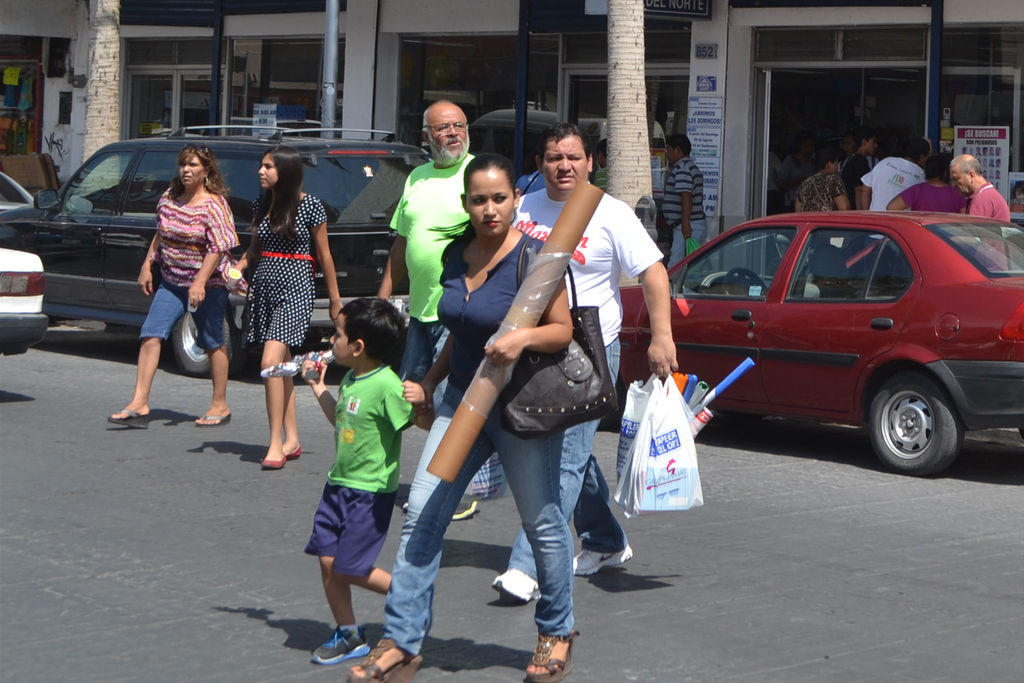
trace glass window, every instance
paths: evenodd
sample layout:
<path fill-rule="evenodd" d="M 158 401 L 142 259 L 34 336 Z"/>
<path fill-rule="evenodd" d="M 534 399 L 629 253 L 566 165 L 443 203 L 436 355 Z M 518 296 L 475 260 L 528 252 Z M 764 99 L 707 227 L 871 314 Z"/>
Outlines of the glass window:
<path fill-rule="evenodd" d="M 902 60 L 907 61 L 923 61 L 927 55 L 927 29 L 923 27 L 897 27 L 891 28 L 871 27 L 842 29 L 808 28 L 761 29 L 757 31 L 755 48 L 756 54 L 755 60 L 762 62 L 807 62 Z"/>
<path fill-rule="evenodd" d="M 144 153 L 129 186 L 124 211 L 124 215 L 139 217 L 154 216 L 158 200 L 166 190 L 177 171 L 178 152 L 169 151 L 152 151 Z"/>
<path fill-rule="evenodd" d="M 860 230 L 819 229 L 812 232 L 802 250 L 791 282 L 787 300 L 891 300 L 899 298 L 909 287 L 913 280 L 913 272 L 903 252 L 895 242 L 884 234 Z"/>
<path fill-rule="evenodd" d="M 305 190 L 324 201 L 329 224 L 364 224 L 377 222 L 383 225 L 388 225 L 403 191 L 405 181 L 410 171 L 424 161 L 423 157 L 337 155 L 328 153 L 306 158 L 304 184 Z M 390 200 L 383 204 L 382 199 Z"/>
<path fill-rule="evenodd" d="M 127 64 L 131 66 L 152 65 L 168 65 L 193 64 L 209 65 L 213 60 L 212 47 L 213 39 L 179 40 L 146 40 L 132 40 L 127 42 Z"/>
<path fill-rule="evenodd" d="M 132 157 L 132 152 L 116 152 L 94 158 L 76 174 L 68 186 L 62 207 L 62 212 L 74 214 L 111 215 L 117 211 L 121 188 L 126 170 Z"/>
<path fill-rule="evenodd" d="M 399 140 L 419 146 L 423 112 L 427 106 L 440 99 L 452 100 L 465 111 L 470 127 L 470 151 L 497 151 L 512 158 L 514 150 L 505 142 L 513 130 L 517 59 L 517 37 L 513 35 L 485 36 L 408 36 L 403 38 L 401 48 L 401 72 L 399 90 Z M 543 121 L 543 113 L 557 110 L 558 36 L 531 36 L 527 102 L 532 118 Z M 481 122 L 481 117 L 493 112 L 502 113 Z M 476 131 L 492 137 L 493 141 L 485 141 Z"/>
<path fill-rule="evenodd" d="M 930 225 L 926 227 L 945 241 L 989 278 L 1018 277 L 1024 275 L 1024 231 L 1019 226 L 963 223 L 950 223 Z"/>
<path fill-rule="evenodd" d="M 689 24 L 680 26 L 678 30 L 668 31 L 645 31 L 645 60 L 646 64 L 657 63 L 674 63 L 685 62 L 689 60 L 691 38 L 691 28 Z M 564 38 L 566 64 L 605 64 L 607 60 L 607 33 L 591 34 L 582 34 L 567 34 Z"/>
<path fill-rule="evenodd" d="M 1024 128 L 1024 91 L 1021 86 L 1024 63 L 1024 27 L 1019 24 L 1010 26 L 975 28 L 945 28 L 943 38 L 942 70 L 939 89 L 940 109 L 950 109 L 951 117 L 943 126 L 1009 126 L 1012 135 L 1010 171 L 1019 171 L 1023 168 L 1024 148 L 1021 133 Z"/>
<path fill-rule="evenodd" d="M 251 123 L 254 104 L 278 104 L 278 121 L 320 121 L 323 39 L 288 38 L 284 39 L 236 39 L 231 43 L 230 72 L 230 101 L 229 110 L 230 122 L 242 125 Z M 341 79 L 344 73 L 344 41 L 339 41 L 337 77 Z M 337 85 L 338 105 L 335 120 L 341 122 L 342 84 Z"/>
<path fill-rule="evenodd" d="M 689 297 L 703 295 L 726 297 L 764 299 L 774 279 L 779 266 L 796 233 L 796 227 L 783 226 L 750 229 L 738 232 L 688 264 L 682 272 L 673 275 L 675 293 Z"/>

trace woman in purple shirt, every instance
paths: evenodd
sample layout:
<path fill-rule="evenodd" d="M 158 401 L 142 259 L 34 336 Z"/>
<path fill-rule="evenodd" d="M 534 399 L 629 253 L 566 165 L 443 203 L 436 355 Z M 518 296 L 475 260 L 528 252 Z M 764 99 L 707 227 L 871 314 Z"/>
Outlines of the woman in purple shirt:
<path fill-rule="evenodd" d="M 887 210 L 896 211 L 908 210 L 937 212 L 964 213 L 966 208 L 966 200 L 949 182 L 949 164 L 952 154 L 932 154 L 927 159 L 924 167 L 926 181 L 908 188 L 891 200 L 887 206 Z"/>

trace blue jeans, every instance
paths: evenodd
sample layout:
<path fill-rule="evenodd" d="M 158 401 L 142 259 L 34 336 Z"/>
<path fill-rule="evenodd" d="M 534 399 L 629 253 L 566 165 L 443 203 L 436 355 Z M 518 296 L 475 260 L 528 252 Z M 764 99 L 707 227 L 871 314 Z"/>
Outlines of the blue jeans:
<path fill-rule="evenodd" d="M 677 226 L 673 231 L 673 239 L 671 247 L 670 255 L 667 267 L 670 268 L 683 259 L 686 255 L 686 244 L 687 238 L 683 236 L 681 227 Z M 690 220 L 691 236 L 701 244 L 703 244 L 707 236 L 707 226 L 706 219 Z"/>
<path fill-rule="evenodd" d="M 447 329 L 438 321 L 430 322 L 424 322 L 410 317 L 399 375 L 403 380 L 407 379 L 416 382 L 421 381 L 430 368 L 445 344 L 448 333 Z"/>
<path fill-rule="evenodd" d="M 463 395 L 459 389 L 449 386 L 437 408 L 437 417 L 428 435 L 410 491 L 409 505 L 386 599 L 386 621 L 382 637 L 394 639 L 399 648 L 413 654 L 418 654 L 432 622 L 432 604 L 435 580 L 439 569 L 444 533 L 470 479 L 492 452 L 499 452 L 529 542 L 539 559 L 538 578 L 542 594 L 536 605 L 535 620 L 541 634 L 562 636 L 570 634 L 574 626 L 572 594 L 572 538 L 559 505 L 558 475 L 562 446 L 562 433 L 529 440 L 521 439 L 501 428 L 500 410 L 493 409 L 454 482 L 450 484 L 425 471 Z"/>
<path fill-rule="evenodd" d="M 567 428 L 562 447 L 560 474 L 560 496 L 562 513 L 567 518 L 572 514 L 575 528 L 584 549 L 602 553 L 619 552 L 627 546 L 627 536 L 609 506 L 610 494 L 608 485 L 591 450 L 600 419 Z M 514 542 L 508 565 L 508 569 L 517 569 L 536 579 L 537 573 L 534 554 L 522 529 Z M 617 377 L 620 357 L 620 345 L 617 340 L 605 348 L 612 377 Z"/>
<path fill-rule="evenodd" d="M 152 338 L 168 339 L 177 321 L 185 314 L 188 304 L 188 288 L 161 282 L 154 295 L 149 311 L 140 331 L 139 339 Z M 198 345 L 206 351 L 212 351 L 222 348 L 225 343 L 223 326 L 228 299 L 228 291 L 223 287 L 207 287 L 203 303 L 191 314 L 196 327 Z"/>

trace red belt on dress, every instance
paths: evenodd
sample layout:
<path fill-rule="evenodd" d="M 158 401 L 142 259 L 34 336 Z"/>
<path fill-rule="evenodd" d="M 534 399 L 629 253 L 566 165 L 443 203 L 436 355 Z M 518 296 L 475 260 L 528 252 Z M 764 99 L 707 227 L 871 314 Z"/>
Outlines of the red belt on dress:
<path fill-rule="evenodd" d="M 316 261 L 313 256 L 309 254 L 295 253 L 267 252 L 265 251 L 260 254 L 264 257 L 285 258 L 299 260 L 307 260 L 312 262 L 314 273 L 318 271 Z"/>

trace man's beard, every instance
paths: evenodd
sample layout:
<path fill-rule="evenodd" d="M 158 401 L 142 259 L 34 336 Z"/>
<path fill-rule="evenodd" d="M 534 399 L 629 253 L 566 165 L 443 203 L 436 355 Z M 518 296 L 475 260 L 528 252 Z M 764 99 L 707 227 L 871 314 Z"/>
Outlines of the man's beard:
<path fill-rule="evenodd" d="M 450 167 L 459 163 L 465 158 L 468 153 L 469 146 L 470 145 L 468 131 L 466 137 L 462 143 L 460 152 L 457 154 L 453 154 L 446 145 L 439 145 L 432 137 L 430 140 L 430 146 L 435 166 L 442 168 Z"/>

